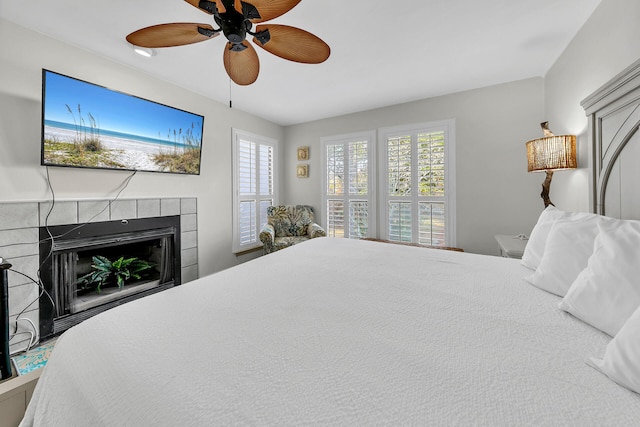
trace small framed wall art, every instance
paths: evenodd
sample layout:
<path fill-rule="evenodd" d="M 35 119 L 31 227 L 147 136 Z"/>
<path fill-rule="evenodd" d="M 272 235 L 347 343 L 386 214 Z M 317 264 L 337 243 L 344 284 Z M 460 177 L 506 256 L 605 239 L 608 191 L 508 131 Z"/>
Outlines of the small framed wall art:
<path fill-rule="evenodd" d="M 307 146 L 301 146 L 303 147 L 298 147 L 297 152 L 297 160 L 300 161 L 305 161 L 309 159 L 309 147 Z"/>
<path fill-rule="evenodd" d="M 307 178 L 308 176 L 308 171 L 309 165 L 307 164 L 299 164 L 301 165 L 297 165 L 297 177 L 300 178 Z"/>

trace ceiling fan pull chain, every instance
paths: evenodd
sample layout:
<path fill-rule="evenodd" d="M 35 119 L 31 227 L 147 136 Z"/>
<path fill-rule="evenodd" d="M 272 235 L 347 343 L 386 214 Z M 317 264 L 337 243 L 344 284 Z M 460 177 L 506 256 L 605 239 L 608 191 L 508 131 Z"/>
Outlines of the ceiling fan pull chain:
<path fill-rule="evenodd" d="M 231 92 L 232 88 L 232 81 L 230 77 L 229 82 L 229 108 L 232 109 L 232 96 Z"/>

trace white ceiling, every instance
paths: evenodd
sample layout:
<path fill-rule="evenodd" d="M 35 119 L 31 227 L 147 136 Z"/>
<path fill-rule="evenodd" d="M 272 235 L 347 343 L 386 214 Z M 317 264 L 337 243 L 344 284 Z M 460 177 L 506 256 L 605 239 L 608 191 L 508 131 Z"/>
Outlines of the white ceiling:
<path fill-rule="evenodd" d="M 233 107 L 256 115 L 281 125 L 289 125 L 431 97 L 500 83 L 544 75 L 602 0 L 407 0 L 395 2 L 377 0 L 304 0 L 288 13 L 270 22 L 295 26 L 314 33 L 330 45 L 332 54 L 327 61 L 318 65 L 300 64 L 284 60 L 256 47 L 261 65 L 258 81 L 250 86 L 231 85 L 222 63 L 224 40 L 223 36 L 193 45 L 160 49 L 155 57 L 145 58 L 135 54 L 125 40 L 127 34 L 140 28 L 160 23 L 185 22 L 213 23 L 212 17 L 180 0 L 0 0 L 0 17 L 65 42 L 94 52 L 223 103 L 233 100 Z"/>

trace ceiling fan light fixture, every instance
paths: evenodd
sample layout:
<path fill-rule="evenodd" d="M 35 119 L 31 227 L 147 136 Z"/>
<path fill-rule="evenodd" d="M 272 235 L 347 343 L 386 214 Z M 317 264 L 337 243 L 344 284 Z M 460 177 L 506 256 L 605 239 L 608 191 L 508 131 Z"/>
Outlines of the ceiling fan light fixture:
<path fill-rule="evenodd" d="M 132 45 L 134 52 L 141 56 L 148 58 L 156 55 L 157 51 L 156 50 L 152 48 L 148 48 Z"/>
<path fill-rule="evenodd" d="M 209 24 L 182 22 L 152 25 L 127 34 L 126 39 L 139 54 L 149 57 L 156 54 L 154 49 L 192 44 L 215 38 L 224 33 L 227 42 L 223 55 L 224 67 L 232 81 L 239 85 L 250 85 L 256 81 L 260 67 L 258 55 L 246 36 L 251 35 L 253 43 L 271 54 L 290 61 L 308 64 L 318 64 L 325 61 L 330 55 L 330 47 L 315 35 L 299 28 L 280 24 L 260 24 L 252 31 L 253 25 L 279 17 L 295 7 L 301 0 L 184 0 L 189 4 L 212 16 L 217 28 Z"/>

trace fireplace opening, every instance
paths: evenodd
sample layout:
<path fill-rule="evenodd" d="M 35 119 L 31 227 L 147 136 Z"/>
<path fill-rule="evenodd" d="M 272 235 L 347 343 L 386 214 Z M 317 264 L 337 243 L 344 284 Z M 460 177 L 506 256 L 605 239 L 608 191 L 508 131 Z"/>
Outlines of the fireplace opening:
<path fill-rule="evenodd" d="M 51 299 L 44 295 L 40 299 L 40 332 L 42 337 L 56 335 L 90 317 L 118 305 L 180 284 L 180 243 L 179 216 L 103 222 L 80 225 L 63 225 L 40 229 L 41 280 Z M 54 237 L 52 242 L 49 233 Z"/>
<path fill-rule="evenodd" d="M 59 310 L 64 307 L 65 312 L 74 313 L 156 286 L 159 282 L 166 283 L 171 277 L 162 277 L 160 270 L 164 264 L 164 259 L 170 255 L 171 241 L 165 241 L 171 237 L 166 236 L 158 239 L 146 240 L 138 242 L 131 242 L 87 250 L 80 250 L 71 253 L 73 259 L 61 261 L 75 263 L 75 266 L 68 265 L 69 270 L 75 268 L 75 281 L 69 282 L 70 295 L 57 295 L 65 297 L 64 305 L 56 301 Z M 120 276 L 121 284 L 117 283 Z"/>

